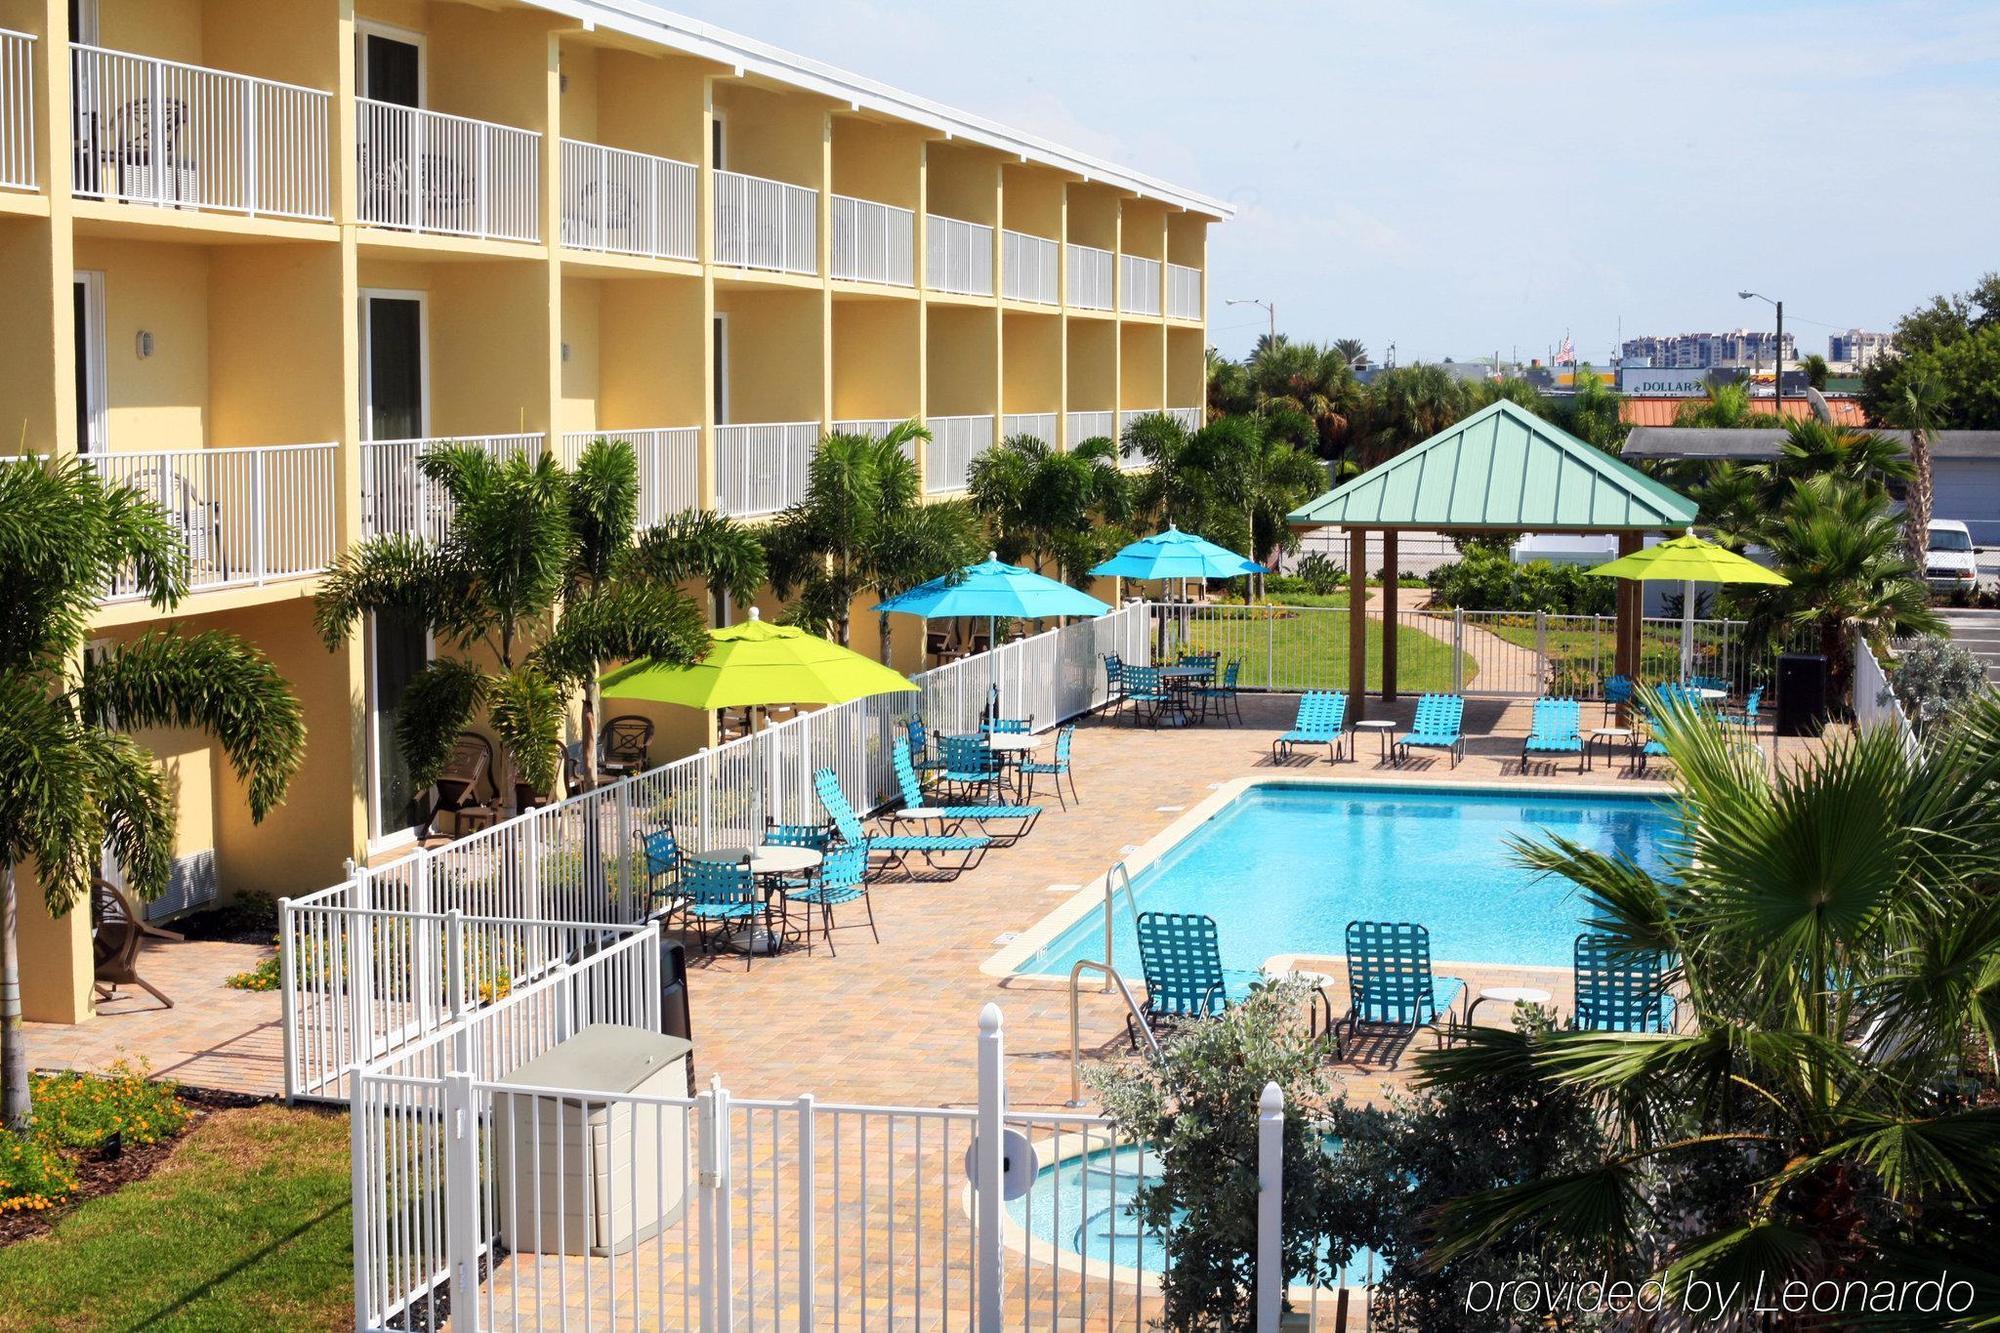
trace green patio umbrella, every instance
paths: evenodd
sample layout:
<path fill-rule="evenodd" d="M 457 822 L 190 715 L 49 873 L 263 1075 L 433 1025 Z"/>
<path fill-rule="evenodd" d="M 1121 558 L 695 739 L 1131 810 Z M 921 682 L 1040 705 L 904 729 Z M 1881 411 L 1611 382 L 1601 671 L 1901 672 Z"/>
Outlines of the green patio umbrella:
<path fill-rule="evenodd" d="M 1685 534 L 1585 571 L 1589 575 L 1643 581 L 1681 582 L 1683 586 L 1681 653 L 1681 677 L 1684 682 L 1692 675 L 1694 602 L 1695 583 L 1789 585 L 1787 578 L 1717 544 L 1697 537 L 1690 528 Z"/>
<path fill-rule="evenodd" d="M 800 628 L 763 622 L 753 607 L 749 621 L 711 631 L 712 646 L 704 659 L 690 666 L 664 666 L 645 659 L 614 670 L 601 677 L 601 691 L 607 697 L 650 700 L 709 710 L 782 704 L 835 704 L 884 693 L 916 691 L 918 687 L 890 668 Z"/>

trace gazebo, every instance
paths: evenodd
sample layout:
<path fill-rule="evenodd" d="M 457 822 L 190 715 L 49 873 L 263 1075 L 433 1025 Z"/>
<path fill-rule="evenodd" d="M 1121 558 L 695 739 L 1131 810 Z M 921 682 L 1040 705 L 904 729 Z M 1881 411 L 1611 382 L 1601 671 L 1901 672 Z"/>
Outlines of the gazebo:
<path fill-rule="evenodd" d="M 1349 538 L 1349 695 L 1351 716 L 1361 716 L 1365 694 L 1367 657 L 1366 553 L 1370 531 L 1382 533 L 1384 579 L 1381 692 L 1386 701 L 1397 696 L 1397 538 L 1401 531 L 1615 533 L 1620 556 L 1641 549 L 1646 532 L 1685 530 L 1696 518 L 1697 505 L 1657 481 L 1512 402 L 1501 400 L 1289 514 L 1288 523 L 1300 531 L 1339 525 Z M 1617 591 L 1614 661 L 1618 674 L 1633 675 L 1638 667 L 1642 605 L 1638 584 L 1620 580 Z"/>

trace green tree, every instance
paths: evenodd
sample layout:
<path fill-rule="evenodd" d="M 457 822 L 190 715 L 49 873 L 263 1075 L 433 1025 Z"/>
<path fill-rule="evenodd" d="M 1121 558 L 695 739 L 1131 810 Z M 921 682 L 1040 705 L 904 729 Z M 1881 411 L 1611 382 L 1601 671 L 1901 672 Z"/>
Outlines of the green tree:
<path fill-rule="evenodd" d="M 1363 466 L 1374 466 L 1418 444 L 1477 410 L 1473 387 L 1437 364 L 1420 363 L 1381 371 L 1370 382 L 1360 424 L 1360 453 Z"/>
<path fill-rule="evenodd" d="M 1357 371 L 1366 368 L 1369 363 L 1369 358 L 1365 345 L 1361 340 L 1353 338 L 1339 338 L 1331 343 L 1329 349 L 1341 359 L 1349 369 Z"/>
<path fill-rule="evenodd" d="M 1130 536 L 1122 526 L 1131 508 L 1131 480 L 1121 469 L 1117 445 L 1106 437 L 1083 441 L 1069 451 L 1054 450 L 1037 436 L 1014 436 L 974 459 L 968 474 L 968 500 L 985 521 L 995 552 L 1010 564 L 1026 561 L 1040 574 L 1052 563 L 1065 580 L 1082 587 L 1090 581 L 1089 569 L 1115 551 Z"/>
<path fill-rule="evenodd" d="M 1748 470 L 1761 484 L 1759 503 L 1769 511 L 1783 504 L 1795 482 L 1821 476 L 1831 476 L 1886 499 L 1891 485 L 1910 481 L 1911 467 L 1905 447 L 1890 436 L 1830 424 L 1809 417 L 1787 421 L 1778 456 L 1769 462 L 1751 465 Z"/>
<path fill-rule="evenodd" d="M 1279 552 L 1296 550 L 1299 539 L 1286 520 L 1290 513 L 1326 488 L 1328 477 L 1325 465 L 1312 453 L 1275 436 L 1259 418 L 1239 417 L 1220 420 L 1195 433 L 1190 441 L 1195 473 L 1205 481 L 1205 526 L 1201 535 L 1269 567 Z"/>
<path fill-rule="evenodd" d="M 970 563 L 980 555 L 977 515 L 962 499 L 925 503 L 917 467 L 904 452 L 905 446 L 930 437 L 922 424 L 910 420 L 878 438 L 840 433 L 828 434 L 814 453 L 805 498 L 782 512 L 763 534 L 771 584 L 780 598 L 793 599 L 786 616 L 793 622 L 849 646 L 851 606 L 864 595 L 878 601 Z M 881 616 L 881 653 L 885 663 L 891 654 L 888 616 Z"/>
<path fill-rule="evenodd" d="M 337 648 L 369 615 L 390 615 L 424 627 L 443 650 L 408 683 L 395 725 L 397 743 L 418 789 L 432 785 L 450 755 L 455 736 L 484 711 L 502 745 L 502 800 L 511 800 L 518 784 L 540 794 L 556 790 L 563 713 L 577 689 L 592 692 L 602 663 L 631 657 L 690 664 L 707 650 L 706 622 L 699 609 L 672 585 L 627 571 L 637 464 L 628 445 L 598 440 L 587 448 L 573 476 L 548 456 L 499 460 L 473 445 L 450 445 L 424 455 L 419 466 L 451 504 L 446 532 L 434 549 L 403 535 L 372 538 L 341 552 L 326 576 L 317 600 L 315 623 L 329 649 Z"/>
<path fill-rule="evenodd" d="M 1861 399 L 1872 421 L 1893 421 L 1902 405 L 1908 380 L 1920 376 L 1937 379 L 1940 396 L 1936 429 L 2000 429 L 2000 390 L 1992 386 L 1996 363 L 2000 357 L 2000 274 L 1989 272 L 1968 292 L 1937 296 L 1899 320 L 1894 331 L 1894 351 L 1864 369 Z"/>
<path fill-rule="evenodd" d="M 1281 337 L 1261 345 L 1246 367 L 1246 375 L 1258 413 L 1294 413 L 1311 423 L 1317 453 L 1324 457 L 1336 457 L 1347 442 L 1354 415 L 1365 396 L 1345 354 L 1335 348 L 1290 341 Z"/>
<path fill-rule="evenodd" d="M 1244 366 L 1223 356 L 1214 348 L 1209 346 L 1205 351 L 1207 413 L 1211 416 L 1245 413 L 1254 409 L 1255 403 Z"/>
<path fill-rule="evenodd" d="M 1823 391 L 1826 387 L 1828 376 L 1828 364 L 1824 356 L 1812 352 L 1801 359 L 1801 368 L 1809 384 L 1813 389 Z"/>
<path fill-rule="evenodd" d="M 8 572 L 0 591 L 0 821 L 6 868 L 0 907 L 0 1119 L 11 1129 L 24 1129 L 31 1114 L 20 997 L 16 865 L 36 865 L 47 909 L 60 918 L 81 902 L 106 850 L 115 856 L 136 894 L 149 900 L 167 888 L 174 846 L 175 812 L 170 785 L 150 754 L 126 733 L 138 727 L 197 727 L 213 736 L 244 786 L 252 819 L 259 822 L 281 802 L 304 754 L 305 730 L 298 702 L 269 659 L 234 635 L 216 631 L 186 634 L 171 626 L 151 631 L 85 663 L 83 647 L 101 591 L 123 570 L 156 609 L 169 610 L 186 594 L 185 549 L 164 514 L 128 486 L 107 484 L 78 459 L 49 462 L 26 460 L 0 465 L 0 563 Z"/>
<path fill-rule="evenodd" d="M 1577 368 L 1578 375 L 1575 391 L 1569 398 L 1554 401 L 1554 420 L 1573 435 L 1607 452 L 1620 453 L 1631 428 L 1623 419 L 1621 407 L 1622 396 L 1596 374 L 1587 362 Z"/>
<path fill-rule="evenodd" d="M 1748 384 L 1740 382 L 1726 383 L 1711 381 L 1705 388 L 1704 396 L 1682 404 L 1676 415 L 1676 425 L 1682 427 L 1733 429 L 1760 427 L 1773 428 L 1783 426 L 1783 419 L 1775 414 L 1755 410 Z"/>
<path fill-rule="evenodd" d="M 1441 1211 L 1434 1260 L 1447 1261 L 1521 1235 L 1560 1239 L 1621 1262 L 1665 1270 L 1671 1283 L 1705 1280 L 1933 1276 L 1956 1255 L 1990 1266 L 1992 1209 L 2000 1199 L 2000 1109 L 1963 1094 L 1968 1055 L 2000 1034 L 2000 903 L 1990 890 L 2000 866 L 2000 702 L 1986 698 L 1954 737 L 1912 753 L 1890 729 L 1830 741 L 1814 762 L 1769 766 L 1692 709 L 1663 708 L 1660 723 L 1686 817 L 1659 873 L 1562 839 L 1518 847 L 1523 863 L 1576 884 L 1593 929 L 1632 951 L 1670 958 L 1669 987 L 1683 1010 L 1671 1034 L 1482 1031 L 1452 1049 L 1419 1055 L 1420 1082 L 1469 1089 L 1527 1075 L 1554 1096 L 1577 1090 L 1593 1097 L 1611 1130 L 1606 1149 L 1584 1164 L 1460 1198 Z"/>

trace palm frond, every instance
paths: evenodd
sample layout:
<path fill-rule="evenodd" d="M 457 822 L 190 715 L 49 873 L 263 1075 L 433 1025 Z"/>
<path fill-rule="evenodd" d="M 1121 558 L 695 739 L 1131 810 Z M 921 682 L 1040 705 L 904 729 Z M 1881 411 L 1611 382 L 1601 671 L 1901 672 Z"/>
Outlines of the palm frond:
<path fill-rule="evenodd" d="M 419 790 L 433 785 L 449 759 L 458 733 L 468 727 L 476 711 L 486 703 L 491 691 L 488 675 L 468 660 L 442 656 L 431 661 L 408 681 L 395 720 L 395 738 L 410 773 L 413 786 Z"/>
<path fill-rule="evenodd" d="M 603 582 L 611 576 L 614 564 L 631 545 L 638 515 L 639 473 L 636 455 L 628 443 L 599 437 L 588 444 L 579 455 L 569 475 L 569 514 L 573 543 L 567 580 L 570 590 Z"/>
<path fill-rule="evenodd" d="M 563 705 L 560 689 L 545 674 L 531 666 L 499 674 L 491 683 L 489 722 L 512 758 L 519 778 L 537 793 L 553 793 L 559 766 Z"/>
<path fill-rule="evenodd" d="M 1928 1197 L 1945 1197 L 1983 1205 L 2000 1200 L 2000 1154 L 1994 1150 L 2000 1139 L 2000 1107 L 1982 1107 L 1926 1119 L 1878 1119 L 1863 1132 L 1831 1143 L 1815 1155 L 1790 1166 L 1781 1178 L 1792 1178 L 1842 1160 L 1857 1160 L 1867 1165 L 1881 1181 L 1890 1198 L 1909 1204 Z"/>
<path fill-rule="evenodd" d="M 1712 1290 L 1748 1293 L 1781 1285 L 1783 1279 L 1811 1272 L 1820 1259 L 1821 1250 L 1816 1238 L 1796 1227 L 1775 1221 L 1757 1221 L 1705 1239 L 1684 1251 L 1667 1267 L 1665 1281 L 1670 1297 L 1678 1301 L 1694 1280 L 1706 1281 Z"/>
<path fill-rule="evenodd" d="M 315 601 L 314 626 L 329 650 L 338 648 L 366 615 L 392 615 L 434 628 L 441 619 L 441 604 L 444 600 L 443 573 L 433 552 L 414 537 L 397 535 L 373 538 L 342 550 L 322 577 Z"/>
<path fill-rule="evenodd" d="M 153 899 L 168 888 L 175 845 L 176 808 L 164 773 L 148 750 L 123 733 L 86 728 L 80 738 L 92 770 L 86 787 L 77 795 L 95 806 L 103 846 L 119 862 L 129 883 L 142 899 Z M 77 900 L 73 895 L 59 903 L 54 882 L 45 890 L 51 912 L 58 915 L 71 909 Z"/>
<path fill-rule="evenodd" d="M 1583 1171 L 1528 1180 L 1456 1199 L 1444 1206 L 1435 1220 L 1437 1241 L 1422 1261 L 1432 1269 L 1492 1246 L 1525 1229 L 1564 1239 L 1580 1247 L 1624 1247 L 1631 1239 L 1643 1203 L 1634 1167 L 1623 1160 L 1612 1160 Z"/>
<path fill-rule="evenodd" d="M 86 888 L 101 853 L 103 832 L 96 806 L 84 797 L 97 766 L 83 739 L 84 728 L 66 699 L 52 694 L 40 676 L 8 667 L 0 670 L 0 771 L 7 776 L 0 784 L 0 851 L 11 864 L 39 861 L 44 888 L 52 908 L 74 901 Z"/>
<path fill-rule="evenodd" d="M 619 566 L 620 577 L 647 577 L 671 583 L 702 579 L 713 595 L 724 596 L 739 604 L 751 602 L 766 578 L 766 549 L 756 530 L 727 515 L 706 509 L 681 511 L 640 535 Z"/>
<path fill-rule="evenodd" d="M 565 602 L 554 632 L 530 657 L 552 680 L 565 685 L 585 685 L 605 662 L 648 659 L 667 666 L 687 665 L 699 660 L 709 649 L 710 641 L 704 612 L 671 584 L 628 577 L 580 594 Z"/>

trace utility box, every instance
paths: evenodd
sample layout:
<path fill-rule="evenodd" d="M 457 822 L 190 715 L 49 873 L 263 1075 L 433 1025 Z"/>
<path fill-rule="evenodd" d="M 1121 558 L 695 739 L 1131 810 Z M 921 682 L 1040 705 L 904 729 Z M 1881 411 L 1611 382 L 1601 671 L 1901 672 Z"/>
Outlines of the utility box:
<path fill-rule="evenodd" d="M 1829 709 L 1829 662 L 1824 655 L 1790 653 L 1779 656 L 1777 663 L 1777 701 L 1775 733 L 1780 736 L 1816 737 L 1822 734 Z"/>
<path fill-rule="evenodd" d="M 514 1252 L 606 1255 L 652 1236 L 680 1219 L 686 1200 L 685 1163 L 693 1159 L 687 1108 L 631 1102 L 626 1095 L 688 1098 L 690 1042 L 636 1027 L 599 1023 L 588 1027 L 499 1080 L 493 1096 L 490 1149 L 495 1166 L 495 1208 L 505 1246 Z M 566 1094 L 503 1090 L 508 1087 L 558 1089 Z"/>

